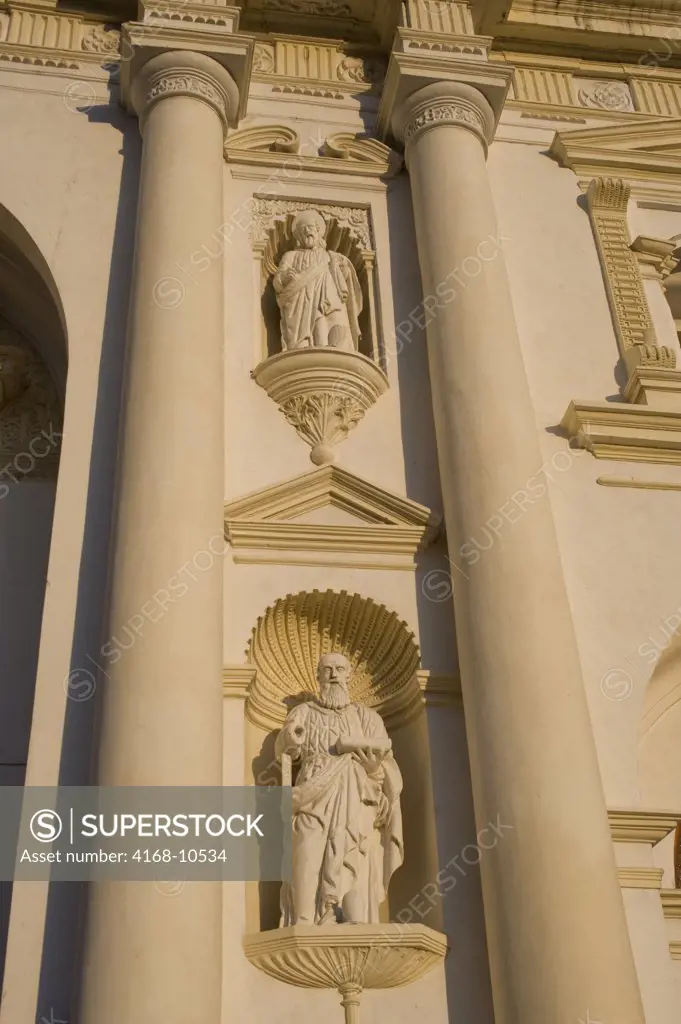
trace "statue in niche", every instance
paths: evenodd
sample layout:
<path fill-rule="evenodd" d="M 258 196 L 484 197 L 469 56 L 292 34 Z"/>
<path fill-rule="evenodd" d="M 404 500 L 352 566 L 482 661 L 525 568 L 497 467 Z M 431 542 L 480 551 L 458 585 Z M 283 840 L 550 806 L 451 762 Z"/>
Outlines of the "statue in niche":
<path fill-rule="evenodd" d="M 299 766 L 293 792 L 292 882 L 282 886 L 282 926 L 297 924 L 378 923 L 380 904 L 384 901 L 390 878 L 403 861 L 403 843 L 400 798 L 403 778 L 392 754 L 392 746 L 381 717 L 374 710 L 350 700 L 348 685 L 351 674 L 351 664 L 343 654 L 325 654 L 318 663 L 319 698 L 293 708 L 276 740 L 276 756 L 280 761 L 289 758 Z"/>
<path fill-rule="evenodd" d="M 327 347 L 357 352 L 360 339 L 359 316 L 362 310 L 363 302 L 360 284 L 353 263 L 344 255 L 326 248 L 326 222 L 320 213 L 314 210 L 306 210 L 297 214 L 293 221 L 292 230 L 296 245 L 295 249 L 284 253 L 273 279 L 273 283 L 281 316 L 282 347 L 286 351 L 315 347 Z"/>

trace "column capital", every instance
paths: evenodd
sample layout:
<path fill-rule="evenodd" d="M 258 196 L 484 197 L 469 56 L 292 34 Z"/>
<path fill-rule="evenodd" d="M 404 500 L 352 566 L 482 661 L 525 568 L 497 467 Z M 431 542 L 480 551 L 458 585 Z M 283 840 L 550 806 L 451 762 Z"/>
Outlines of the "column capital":
<path fill-rule="evenodd" d="M 236 127 L 246 112 L 255 39 L 237 32 L 238 21 L 232 22 L 228 28 L 218 30 L 193 24 L 177 26 L 176 22 L 150 19 L 149 21 L 129 23 L 121 28 L 121 99 L 128 111 L 142 117 L 150 103 L 166 95 L 191 95 L 211 104 L 218 113 L 225 126 Z"/>
<path fill-rule="evenodd" d="M 131 85 L 129 101 L 139 118 L 142 130 L 150 108 L 157 102 L 167 97 L 182 95 L 199 99 L 213 108 L 222 122 L 224 131 L 233 120 L 239 107 L 239 89 L 229 72 L 213 59 L 202 54 L 189 51 L 169 51 L 153 57 L 145 63 Z"/>
<path fill-rule="evenodd" d="M 394 111 L 392 122 L 394 134 L 408 149 L 409 144 L 425 132 L 440 125 L 447 124 L 472 131 L 478 136 L 485 147 L 492 140 L 495 127 L 494 111 L 482 93 L 470 85 L 452 82 L 439 82 L 424 87 L 413 93 Z"/>
<path fill-rule="evenodd" d="M 486 55 L 486 40 L 476 36 L 465 37 L 465 48 L 472 53 L 455 52 L 424 56 L 422 49 L 412 52 L 415 42 L 403 33 L 397 37 L 394 49 L 391 55 L 376 124 L 376 135 L 384 140 L 398 134 L 395 124 L 401 120 L 401 110 L 415 93 L 422 94 L 427 87 L 465 88 L 460 95 L 464 100 L 468 99 L 474 107 L 478 105 L 477 95 L 482 99 L 484 112 L 480 128 L 488 143 L 491 139 L 500 116 L 515 69 L 505 64 L 489 62 Z M 473 123 L 470 118 L 460 117 L 458 123 Z M 492 123 L 488 129 L 488 113 L 491 109 Z M 459 51 L 464 47 L 464 42 L 459 39 L 457 44 Z"/>

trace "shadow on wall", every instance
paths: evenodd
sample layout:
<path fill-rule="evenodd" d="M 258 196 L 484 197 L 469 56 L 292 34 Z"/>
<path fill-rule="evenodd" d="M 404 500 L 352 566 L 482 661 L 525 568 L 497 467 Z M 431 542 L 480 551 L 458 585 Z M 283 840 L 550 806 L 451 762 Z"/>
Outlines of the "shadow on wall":
<path fill-rule="evenodd" d="M 422 890 L 399 894 L 405 900 L 402 920 L 418 921 L 436 884 L 439 888 L 444 929 L 453 949 L 445 963 L 448 1015 L 452 1023 L 470 1019 L 480 1024 L 493 1024 L 493 1011 L 479 872 L 476 857 L 482 854 L 476 836 L 463 709 L 459 707 L 429 706 L 420 724 L 423 750 L 427 750 L 434 808 L 437 856 L 440 872 Z M 425 325 L 429 317 L 424 309 L 409 181 L 404 173 L 391 184 L 387 197 L 391 277 L 395 333 L 385 338 L 386 360 L 396 366 L 400 396 L 401 432 L 408 496 L 438 511 L 443 507 L 436 444 Z M 459 671 L 452 594 L 452 575 L 466 570 L 455 552 L 448 552 L 444 539 L 419 557 L 416 576 L 417 609 L 423 665 L 436 674 L 454 675 Z"/>
<path fill-rule="evenodd" d="M 639 788 L 642 806 L 647 809 L 681 811 L 681 634 L 677 631 L 663 651 L 647 685 L 639 734 L 638 760 Z"/>
<path fill-rule="evenodd" d="M 114 235 L 111 245 L 111 259 L 100 361 L 84 531 L 79 570 L 78 591 L 68 688 L 75 698 L 67 701 L 60 769 L 60 785 L 82 785 L 91 783 L 93 753 L 96 743 L 98 696 L 107 680 L 100 649 L 107 638 L 102 636 L 107 597 L 108 564 L 113 521 L 120 407 L 123 382 L 126 332 L 136 213 L 141 142 L 136 120 L 125 115 L 113 99 L 110 105 L 95 106 L 82 112 L 92 122 L 107 124 L 121 132 L 123 162 Z M 79 974 L 87 890 L 85 884 L 64 883 L 50 887 L 45 926 L 37 1017 L 49 1020 L 54 1007 L 59 1007 L 62 1017 L 70 1021 L 76 1019 L 80 982 Z M 94 699 L 83 699 L 82 694 L 94 691 Z"/>

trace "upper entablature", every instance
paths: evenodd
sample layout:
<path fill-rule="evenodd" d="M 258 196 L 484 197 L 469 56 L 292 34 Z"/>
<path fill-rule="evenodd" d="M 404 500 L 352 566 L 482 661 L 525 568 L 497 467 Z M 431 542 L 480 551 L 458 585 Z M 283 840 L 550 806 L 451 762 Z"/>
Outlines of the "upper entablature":
<path fill-rule="evenodd" d="M 493 37 L 498 48 L 522 48 L 538 52 L 597 56 L 596 50 L 607 60 L 637 58 L 644 62 L 648 54 L 653 58 L 663 52 L 666 65 L 681 66 L 681 0 L 534 0 L 470 0 L 476 31 Z"/>

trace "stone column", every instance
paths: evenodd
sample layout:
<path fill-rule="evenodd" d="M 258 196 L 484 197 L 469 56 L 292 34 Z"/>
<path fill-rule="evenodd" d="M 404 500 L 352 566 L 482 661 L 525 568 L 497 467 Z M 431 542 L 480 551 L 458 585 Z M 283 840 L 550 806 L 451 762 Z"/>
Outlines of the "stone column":
<path fill-rule="evenodd" d="M 404 141 L 411 182 L 424 296 L 431 296 L 428 347 L 439 461 L 452 570 L 457 635 L 478 828 L 498 826 L 496 843 L 482 853 L 481 866 L 485 914 L 497 1024 L 576 1024 L 596 1021 L 641 1024 L 644 1019 L 616 871 L 599 770 L 549 499 L 541 490 L 543 460 L 514 315 L 486 167 L 486 146 L 494 131 L 494 113 L 482 93 L 469 84 L 433 83 L 412 94 L 397 111 L 393 128 Z M 481 552 L 468 542 L 493 521 L 492 548 Z"/>
<path fill-rule="evenodd" d="M 146 62 L 132 87 L 132 101 L 140 120 L 143 143 L 120 458 L 117 522 L 112 561 L 110 631 L 101 657 L 107 676 L 103 684 L 98 783 L 110 786 L 220 786 L 222 782 L 222 580 L 224 471 L 223 376 L 223 270 L 218 231 L 223 222 L 223 137 L 230 107 L 238 102 L 238 90 L 229 73 L 209 57 L 191 52 L 169 52 Z M 166 884 L 118 882 L 91 886 L 85 953 L 81 1018 L 84 1024 L 219 1024 L 221 987 L 221 887 L 219 883 Z"/>

